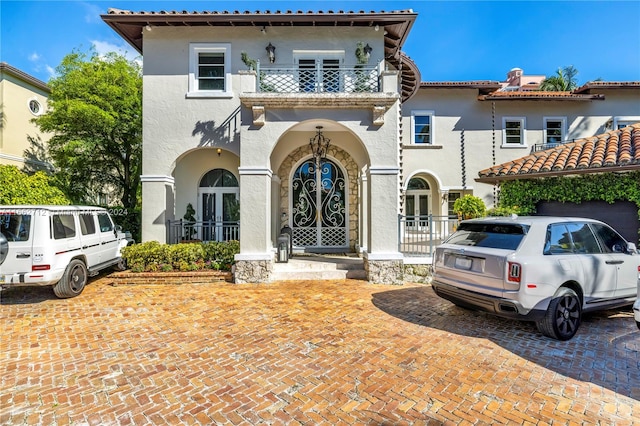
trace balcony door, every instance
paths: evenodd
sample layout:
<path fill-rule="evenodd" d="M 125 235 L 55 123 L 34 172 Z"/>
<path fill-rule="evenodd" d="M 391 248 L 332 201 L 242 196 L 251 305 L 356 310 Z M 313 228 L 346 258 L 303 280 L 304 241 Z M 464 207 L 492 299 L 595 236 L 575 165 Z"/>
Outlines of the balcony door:
<path fill-rule="evenodd" d="M 344 172 L 338 164 L 328 159 L 322 160 L 318 166 L 312 157 L 299 165 L 292 176 L 290 197 L 292 205 L 290 218 L 293 235 L 293 245 L 300 248 L 304 248 L 308 251 L 329 251 L 333 249 L 348 249 L 347 192 L 347 186 Z"/>
<path fill-rule="evenodd" d="M 338 92 L 342 91 L 342 83 L 340 73 L 340 68 L 344 61 L 344 51 L 324 51 L 320 52 L 312 51 L 294 51 L 294 59 L 298 70 L 299 92 Z"/>

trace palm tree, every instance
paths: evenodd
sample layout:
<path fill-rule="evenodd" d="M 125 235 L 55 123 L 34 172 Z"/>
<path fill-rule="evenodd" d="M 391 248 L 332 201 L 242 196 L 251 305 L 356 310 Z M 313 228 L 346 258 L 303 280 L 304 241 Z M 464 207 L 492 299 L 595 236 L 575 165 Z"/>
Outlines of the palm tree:
<path fill-rule="evenodd" d="M 544 79 L 540 84 L 540 89 L 544 91 L 571 91 L 577 88 L 578 84 L 576 78 L 578 71 L 571 65 L 558 69 L 556 75 Z"/>

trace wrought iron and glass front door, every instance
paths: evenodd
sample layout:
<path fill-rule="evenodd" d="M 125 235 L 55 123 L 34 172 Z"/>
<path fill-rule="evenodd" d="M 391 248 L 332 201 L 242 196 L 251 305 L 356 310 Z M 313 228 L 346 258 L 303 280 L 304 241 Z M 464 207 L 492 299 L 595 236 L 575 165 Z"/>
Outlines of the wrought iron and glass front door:
<path fill-rule="evenodd" d="M 301 164 L 294 173 L 291 184 L 291 198 L 292 202 L 291 219 L 293 234 L 293 245 L 297 247 L 324 249 L 333 248 L 348 248 L 347 205 L 346 183 L 344 173 L 332 160 L 322 159 L 318 165 L 313 157 Z"/>

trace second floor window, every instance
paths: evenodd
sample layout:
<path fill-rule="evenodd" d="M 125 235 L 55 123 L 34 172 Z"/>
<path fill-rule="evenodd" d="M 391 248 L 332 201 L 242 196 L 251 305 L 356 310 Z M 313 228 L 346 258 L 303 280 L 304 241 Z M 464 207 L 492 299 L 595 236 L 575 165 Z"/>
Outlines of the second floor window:
<path fill-rule="evenodd" d="M 230 44 L 206 43 L 191 43 L 190 49 L 189 96 L 217 96 L 230 95 L 231 90 L 230 83 Z"/>
<path fill-rule="evenodd" d="M 412 119 L 412 142 L 415 144 L 433 144 L 433 111 L 412 111 L 411 121 Z"/>
<path fill-rule="evenodd" d="M 562 118 L 546 117 L 544 119 L 544 143 L 548 145 L 556 145 L 565 142 L 565 127 L 566 119 Z"/>
<path fill-rule="evenodd" d="M 503 146 L 521 146 L 525 145 L 525 119 L 521 118 L 505 117 L 503 120 Z"/>

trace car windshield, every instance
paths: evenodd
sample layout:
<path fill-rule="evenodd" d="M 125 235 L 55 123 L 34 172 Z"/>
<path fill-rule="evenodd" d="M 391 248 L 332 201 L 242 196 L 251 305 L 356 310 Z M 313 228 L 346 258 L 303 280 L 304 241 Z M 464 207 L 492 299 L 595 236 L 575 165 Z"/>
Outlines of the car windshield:
<path fill-rule="evenodd" d="M 25 214 L 17 214 L 0 212 L 0 232 L 5 236 L 8 241 L 28 241 L 29 239 L 31 215 Z"/>
<path fill-rule="evenodd" d="M 529 225 L 515 224 L 489 223 L 461 223 L 457 230 L 445 243 L 464 246 L 472 246 L 516 250 L 529 229 Z"/>

